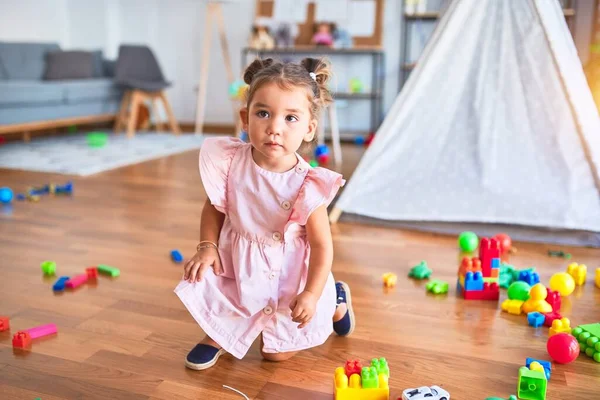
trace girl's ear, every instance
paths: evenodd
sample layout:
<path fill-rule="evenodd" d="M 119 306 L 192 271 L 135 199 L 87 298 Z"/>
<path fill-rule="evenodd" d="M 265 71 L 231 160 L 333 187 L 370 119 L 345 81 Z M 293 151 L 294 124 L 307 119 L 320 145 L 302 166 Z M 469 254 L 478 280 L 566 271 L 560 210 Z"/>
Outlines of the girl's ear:
<path fill-rule="evenodd" d="M 317 132 L 318 121 L 316 119 L 312 119 L 308 127 L 309 128 L 307 133 L 306 133 L 304 137 L 304 141 L 309 142 L 311 142 L 314 138 Z"/>
<path fill-rule="evenodd" d="M 242 126 L 243 130 L 247 132 L 248 130 L 248 116 L 249 116 L 247 107 L 242 107 L 239 112 L 242 123 Z"/>

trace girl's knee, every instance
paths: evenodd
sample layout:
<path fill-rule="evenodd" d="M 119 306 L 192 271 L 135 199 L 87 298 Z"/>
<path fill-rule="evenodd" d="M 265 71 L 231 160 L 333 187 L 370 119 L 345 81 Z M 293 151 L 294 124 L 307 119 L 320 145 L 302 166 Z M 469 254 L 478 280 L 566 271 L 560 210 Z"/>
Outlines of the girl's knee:
<path fill-rule="evenodd" d="M 273 353 L 266 353 L 262 351 L 261 352 L 261 353 L 264 359 L 269 361 L 278 362 L 285 361 L 293 357 L 297 352 L 293 352 Z"/>

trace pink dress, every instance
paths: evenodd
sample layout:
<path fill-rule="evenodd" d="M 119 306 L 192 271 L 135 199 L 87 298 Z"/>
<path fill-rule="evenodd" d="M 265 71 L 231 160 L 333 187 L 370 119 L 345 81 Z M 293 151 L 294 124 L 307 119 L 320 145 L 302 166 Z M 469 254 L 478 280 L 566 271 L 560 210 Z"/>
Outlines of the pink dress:
<path fill-rule="evenodd" d="M 306 235 L 305 225 L 309 216 L 318 206 L 330 204 L 339 189 L 345 182 L 340 174 L 323 168 L 313 168 L 299 156 L 297 166 L 284 173 L 270 172 L 258 166 L 252 158 L 252 146 L 234 138 L 208 138 L 202 143 L 199 162 L 201 178 L 210 201 L 225 217 L 219 240 L 219 254 L 224 273 L 218 276 L 209 268 L 202 281 L 193 283 L 181 281 L 176 288 L 175 292 L 204 331 L 228 352 L 241 359 L 262 331 L 264 343 L 263 351 L 269 353 L 296 351 L 317 346 L 324 343 L 333 330 L 332 320 L 336 303 L 335 281 L 330 273 L 311 322 L 301 330 L 298 323 L 292 322 L 289 304 L 304 288 L 307 278 L 310 248 Z"/>

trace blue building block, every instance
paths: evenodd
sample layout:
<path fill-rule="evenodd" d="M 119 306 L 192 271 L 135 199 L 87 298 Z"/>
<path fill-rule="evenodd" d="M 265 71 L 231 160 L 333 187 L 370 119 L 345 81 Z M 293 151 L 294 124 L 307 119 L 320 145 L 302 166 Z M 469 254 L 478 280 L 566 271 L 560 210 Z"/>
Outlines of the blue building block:
<path fill-rule="evenodd" d="M 545 315 L 538 312 L 531 312 L 527 314 L 527 317 L 529 325 L 534 327 L 537 328 L 543 325 L 545 320 Z"/>
<path fill-rule="evenodd" d="M 492 258 L 491 261 L 491 269 L 499 269 L 501 264 L 500 258 Z"/>
<path fill-rule="evenodd" d="M 523 281 L 527 283 L 531 286 L 532 286 L 540 282 L 540 279 L 538 273 L 530 271 L 521 271 L 519 274 L 517 281 Z"/>
<path fill-rule="evenodd" d="M 171 258 L 174 262 L 179 263 L 183 261 L 183 257 L 181 253 L 177 250 L 172 250 L 171 253 Z"/>
<path fill-rule="evenodd" d="M 528 357 L 527 359 L 526 357 L 526 367 L 529 368 L 531 363 L 533 362 L 537 362 L 541 364 L 544 369 L 547 380 L 550 380 L 551 373 L 552 367 L 550 362 L 548 361 L 540 360 Z"/>
<path fill-rule="evenodd" d="M 69 278 L 68 276 L 62 276 L 54 283 L 53 287 L 53 291 L 62 291 L 65 289 L 65 285 Z"/>
<path fill-rule="evenodd" d="M 483 277 L 481 272 L 467 272 L 465 276 L 465 291 L 479 291 L 483 290 L 484 284 Z"/>

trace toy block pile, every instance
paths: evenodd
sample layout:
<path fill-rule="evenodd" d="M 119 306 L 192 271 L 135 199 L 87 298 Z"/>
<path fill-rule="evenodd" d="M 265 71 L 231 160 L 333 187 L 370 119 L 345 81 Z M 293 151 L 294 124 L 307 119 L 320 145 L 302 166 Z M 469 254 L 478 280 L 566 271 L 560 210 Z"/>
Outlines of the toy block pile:
<path fill-rule="evenodd" d="M 496 239 L 482 238 L 479 245 L 479 257 L 464 257 L 458 271 L 458 276 L 457 291 L 465 300 L 499 300 L 499 294 L 500 249 L 500 242 Z"/>
<path fill-rule="evenodd" d="M 584 353 L 595 361 L 600 363 L 600 323 L 580 325 L 571 331 L 572 335 L 578 340 L 581 352 Z"/>
<path fill-rule="evenodd" d="M 334 384 L 334 388 L 335 400 L 389 400 L 389 387 L 388 382 L 390 373 L 388 364 L 385 358 L 374 358 L 369 367 L 362 367 L 360 360 L 350 360 L 346 362 L 345 367 L 339 367 L 335 369 Z"/>

